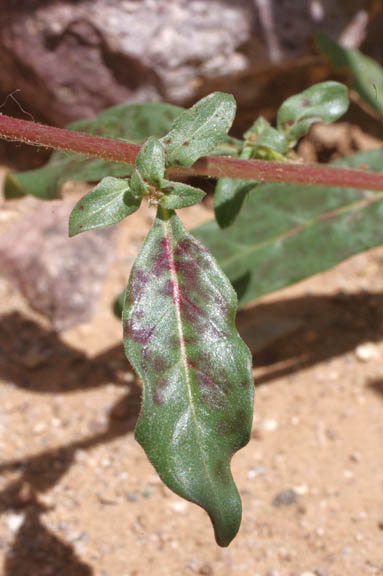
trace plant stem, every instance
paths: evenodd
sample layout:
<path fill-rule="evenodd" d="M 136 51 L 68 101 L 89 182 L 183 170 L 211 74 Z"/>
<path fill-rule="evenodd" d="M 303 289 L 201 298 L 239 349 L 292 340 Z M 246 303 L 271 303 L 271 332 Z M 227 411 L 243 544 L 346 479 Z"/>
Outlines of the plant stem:
<path fill-rule="evenodd" d="M 4 115 L 0 115 L 0 138 L 12 141 L 20 141 L 27 144 L 74 152 L 88 156 L 96 157 L 114 162 L 122 162 L 128 164 L 134 164 L 140 146 L 130 143 L 96 136 L 72 130 L 58 128 L 44 125 L 29 121 L 22 120 L 10 117 Z"/>
<path fill-rule="evenodd" d="M 169 169 L 169 175 L 178 176 L 205 176 L 218 178 L 223 177 L 256 180 L 262 182 L 272 182 L 303 183 L 308 185 L 339 186 L 360 189 L 383 191 L 383 173 L 373 172 L 366 170 L 347 169 L 313 164 L 283 163 L 259 160 L 247 160 L 224 156 L 210 156 L 199 159 L 190 169 L 178 167 Z M 128 142 L 110 139 L 70 130 L 51 127 L 28 121 L 13 118 L 0 114 L 0 138 L 12 141 L 20 141 L 28 144 L 69 151 L 92 157 L 97 157 L 113 162 L 124 163 L 130 165 L 134 164 L 140 146 Z"/>

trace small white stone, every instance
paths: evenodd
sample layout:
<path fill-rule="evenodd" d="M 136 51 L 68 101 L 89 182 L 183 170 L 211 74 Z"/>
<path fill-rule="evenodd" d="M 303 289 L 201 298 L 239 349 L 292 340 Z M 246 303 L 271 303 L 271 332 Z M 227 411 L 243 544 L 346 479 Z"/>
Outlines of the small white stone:
<path fill-rule="evenodd" d="M 24 521 L 24 514 L 22 513 L 12 513 L 7 515 L 7 523 L 9 530 L 13 533 L 17 533 Z"/>
<path fill-rule="evenodd" d="M 371 360 L 378 360 L 380 357 L 379 351 L 374 343 L 369 342 L 359 345 L 355 350 L 355 355 L 358 360 L 362 362 L 368 362 Z"/>
<path fill-rule="evenodd" d="M 181 501 L 176 501 L 171 504 L 172 509 L 176 512 L 181 513 L 185 512 L 188 507 L 188 506 L 187 502 Z"/>
<path fill-rule="evenodd" d="M 304 484 L 302 484 L 294 487 L 294 491 L 299 495 L 301 496 L 305 495 L 308 491 L 308 486 Z"/>
<path fill-rule="evenodd" d="M 259 476 L 261 476 L 265 475 L 267 471 L 266 470 L 263 466 L 256 466 L 256 467 L 249 470 L 247 474 L 247 476 L 249 479 L 253 479 Z"/>
<path fill-rule="evenodd" d="M 262 428 L 266 431 L 270 432 L 275 431 L 278 427 L 278 422 L 274 419 L 265 419 L 262 423 Z"/>
<path fill-rule="evenodd" d="M 47 427 L 46 423 L 42 422 L 38 422 L 33 428 L 33 429 L 34 434 L 40 434 L 45 431 Z"/>

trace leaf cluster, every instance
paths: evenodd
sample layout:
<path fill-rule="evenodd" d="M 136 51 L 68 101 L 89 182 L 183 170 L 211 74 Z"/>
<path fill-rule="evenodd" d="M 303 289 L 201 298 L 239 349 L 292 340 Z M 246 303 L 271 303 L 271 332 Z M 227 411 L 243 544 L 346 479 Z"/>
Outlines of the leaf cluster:
<path fill-rule="evenodd" d="M 218 545 L 227 546 L 238 531 L 241 519 L 241 501 L 230 471 L 231 457 L 249 441 L 252 419 L 253 389 L 250 352 L 235 328 L 237 295 L 243 303 L 322 270 L 361 250 L 374 246 L 380 238 L 379 227 L 383 212 L 383 202 L 380 194 L 343 188 L 312 187 L 223 178 L 218 180 L 214 198 L 215 220 L 197 229 L 194 236 L 185 230 L 174 210 L 199 203 L 206 194 L 203 190 L 168 178 L 168 170 L 173 167 L 190 167 L 200 158 L 210 154 L 230 154 L 239 158 L 298 162 L 294 148 L 315 122 L 332 123 L 348 110 L 347 88 L 338 82 L 324 82 L 287 99 L 278 110 L 275 127 L 260 116 L 239 141 L 227 135 L 235 116 L 236 104 L 232 95 L 217 92 L 205 97 L 187 111 L 164 103 L 114 107 L 93 120 L 73 124 L 70 128 L 141 144 L 134 167 L 57 152 L 43 169 L 9 174 L 4 185 L 7 199 L 29 194 L 48 199 L 57 197 L 61 185 L 68 180 L 101 181 L 76 204 L 70 216 L 69 236 L 115 224 L 137 211 L 144 199 L 157 208 L 157 215 L 132 269 L 126 291 L 116 303 L 116 311 L 122 314 L 126 355 L 143 383 L 142 409 L 136 430 L 136 437 L 165 483 L 178 494 L 203 507 L 211 517 Z M 366 165 L 372 170 L 382 170 L 382 157 L 375 151 L 341 161 L 346 166 Z M 238 216 L 237 224 L 228 230 L 220 230 L 231 225 Z M 240 211 L 251 191 L 246 210 Z M 334 47 L 327 43 L 325 48 L 335 54 Z M 356 63 L 358 57 L 353 57 L 346 62 Z"/>
<path fill-rule="evenodd" d="M 319 122 L 330 123 L 335 121 L 348 110 L 348 102 L 347 87 L 337 82 L 330 81 L 315 85 L 301 93 L 287 99 L 278 109 L 276 127 L 272 127 L 265 118 L 259 117 L 251 127 L 245 132 L 243 141 L 238 153 L 239 158 L 252 159 L 258 158 L 263 159 L 285 161 L 297 159 L 293 151 L 299 140 L 307 134 L 313 124 Z M 225 228 L 233 224 L 240 211 L 244 201 L 250 191 L 257 185 L 256 181 L 222 178 L 217 183 L 214 201 L 214 209 L 217 222 L 221 228 Z"/>
<path fill-rule="evenodd" d="M 205 195 L 204 191 L 181 182 L 171 181 L 166 178 L 166 170 L 173 166 L 189 167 L 199 158 L 214 150 L 226 135 L 234 119 L 236 107 L 234 98 L 230 95 L 216 92 L 202 99 L 190 109 L 181 113 L 175 120 L 169 132 L 161 138 L 149 137 L 141 148 L 137 156 L 136 164 L 129 179 L 122 179 L 108 176 L 102 179 L 100 184 L 77 203 L 70 217 L 69 232 L 71 237 L 84 231 L 112 225 L 136 211 L 140 206 L 142 199 L 147 198 L 150 203 L 169 210 L 184 208 L 200 202 Z"/>

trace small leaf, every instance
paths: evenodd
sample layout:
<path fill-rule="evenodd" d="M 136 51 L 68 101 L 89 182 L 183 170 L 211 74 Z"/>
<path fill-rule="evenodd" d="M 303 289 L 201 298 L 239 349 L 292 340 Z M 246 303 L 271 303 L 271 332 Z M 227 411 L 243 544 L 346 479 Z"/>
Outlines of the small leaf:
<path fill-rule="evenodd" d="M 206 249 L 187 232 L 175 213 L 159 210 L 155 222 L 133 267 L 127 288 L 123 316 L 125 350 L 128 358 L 143 382 L 143 404 L 136 430 L 136 438 L 143 448 L 165 484 L 179 495 L 205 508 L 213 523 L 218 545 L 227 546 L 238 531 L 241 518 L 241 501 L 230 471 L 230 462 L 233 454 L 249 441 L 252 417 L 253 387 L 250 352 L 239 336 L 235 326 L 236 295 L 229 282 Z"/>
<path fill-rule="evenodd" d="M 133 167 L 125 164 L 108 162 L 103 160 L 60 151 L 55 151 L 47 164 L 41 168 L 25 172 L 11 172 L 6 177 L 4 185 L 4 193 L 6 198 L 18 197 L 27 194 L 47 199 L 58 198 L 61 186 L 68 181 L 91 181 L 96 182 L 107 176 L 126 177 L 131 174 Z M 67 128 L 91 134 L 134 142 L 141 144 L 144 140 L 150 136 L 160 137 L 166 134 L 175 118 L 179 116 L 183 109 L 169 104 L 159 103 L 147 103 L 145 104 L 121 105 L 109 108 L 93 120 L 81 120 L 70 124 Z"/>
<path fill-rule="evenodd" d="M 180 115 L 175 121 L 169 133 L 161 139 L 166 149 L 168 166 L 178 165 L 189 167 L 199 158 L 208 154 L 213 151 L 215 147 L 223 141 L 232 124 L 235 116 L 236 104 L 232 95 L 218 92 L 209 95 L 199 101 L 191 108 Z"/>
<path fill-rule="evenodd" d="M 365 101 L 381 113 L 383 112 L 383 68 L 374 60 L 363 54 L 357 50 L 346 49 L 324 34 L 318 34 L 316 39 L 320 50 L 328 57 L 335 68 L 340 69 L 350 70 L 353 78 L 352 82 L 352 86 L 360 95 Z"/>
<path fill-rule="evenodd" d="M 242 279 L 247 279 L 241 285 L 241 305 L 329 268 L 357 253 L 382 244 L 383 194 L 355 189 L 272 183 L 258 185 L 249 192 L 246 209 L 242 211 L 234 225 L 229 230 L 221 231 L 214 221 L 208 222 L 193 232 L 211 251 L 233 284 L 238 285 Z M 355 168 L 365 165 L 371 170 L 383 171 L 383 157 L 381 149 L 362 153 L 337 161 L 334 165 Z"/>
<path fill-rule="evenodd" d="M 148 196 L 150 192 L 150 185 L 145 182 L 142 177 L 141 172 L 134 168 L 132 175 L 130 179 L 130 184 L 131 190 L 134 195 L 139 198 L 144 196 Z"/>
<path fill-rule="evenodd" d="M 136 163 L 136 168 L 140 173 L 143 180 L 152 184 L 159 184 L 164 175 L 165 169 L 165 151 L 161 142 L 156 137 L 150 137 L 141 148 L 137 156 Z"/>
<path fill-rule="evenodd" d="M 83 197 L 79 201 L 75 206 L 70 216 L 69 223 L 69 236 L 74 236 L 84 231 L 106 227 L 116 223 L 134 212 L 139 208 L 141 200 L 136 198 L 132 193 L 128 181 L 110 177 L 106 177 L 90 192 Z"/>
<path fill-rule="evenodd" d="M 348 98 L 346 86 L 337 82 L 330 81 L 314 85 L 301 93 L 287 99 L 281 106 L 278 111 L 277 120 L 277 128 L 284 132 L 290 147 L 294 147 L 298 140 L 306 134 L 313 123 L 320 122 L 329 123 L 333 122 L 343 115 L 348 110 Z"/>
<path fill-rule="evenodd" d="M 254 188 L 256 183 L 253 181 L 226 178 L 222 178 L 218 180 L 214 196 L 214 208 L 216 220 L 220 228 L 226 228 L 232 225 L 237 217 L 242 207 L 244 201 L 249 191 Z"/>
<path fill-rule="evenodd" d="M 244 135 L 245 139 L 254 146 L 255 158 L 262 149 L 278 152 L 278 154 L 285 155 L 288 151 L 288 146 L 285 135 L 281 132 L 270 126 L 270 124 L 261 116 L 248 131 Z"/>
<path fill-rule="evenodd" d="M 165 193 L 158 202 L 164 208 L 174 210 L 191 206 L 200 202 L 206 194 L 202 190 L 185 184 L 180 182 L 175 182 L 166 180 L 162 180 L 161 189 Z"/>

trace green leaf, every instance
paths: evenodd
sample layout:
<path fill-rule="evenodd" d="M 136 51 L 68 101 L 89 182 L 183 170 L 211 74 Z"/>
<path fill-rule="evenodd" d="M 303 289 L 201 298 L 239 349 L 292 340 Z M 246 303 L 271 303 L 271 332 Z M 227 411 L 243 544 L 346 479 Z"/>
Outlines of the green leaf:
<path fill-rule="evenodd" d="M 348 101 L 347 88 L 342 84 L 332 81 L 328 81 L 313 86 L 299 94 L 288 98 L 281 106 L 278 111 L 277 120 L 277 128 L 284 132 L 290 147 L 295 146 L 298 140 L 304 136 L 308 131 L 313 123 L 320 122 L 329 123 L 333 122 L 343 115 L 347 111 L 349 102 Z"/>
<path fill-rule="evenodd" d="M 203 98 L 191 108 L 183 112 L 175 121 L 170 132 L 161 139 L 166 149 L 168 166 L 178 165 L 190 167 L 197 159 L 206 155 L 213 151 L 215 147 L 223 141 L 232 124 L 235 116 L 236 104 L 232 95 L 219 92 L 215 92 Z"/>
<path fill-rule="evenodd" d="M 363 54 L 357 50 L 346 49 L 324 34 L 318 34 L 316 40 L 319 48 L 330 60 L 333 66 L 337 69 L 344 69 L 349 70 L 352 74 L 352 86 L 360 95 L 365 101 L 381 113 L 383 112 L 383 68 L 374 60 Z"/>
<path fill-rule="evenodd" d="M 161 189 L 165 194 L 159 201 L 159 204 L 164 208 L 172 210 L 191 206 L 200 202 L 206 194 L 202 190 L 180 182 L 175 182 L 166 180 L 162 180 Z"/>
<path fill-rule="evenodd" d="M 132 193 L 127 181 L 112 177 L 105 177 L 94 189 L 78 201 L 70 215 L 69 224 L 69 236 L 71 237 L 82 232 L 89 230 L 107 227 L 120 221 L 137 210 L 140 206 L 141 200 L 136 198 Z"/>
<path fill-rule="evenodd" d="M 211 251 L 233 284 L 240 289 L 241 304 L 294 283 L 331 267 L 355 254 L 381 244 L 383 239 L 382 225 L 383 217 L 383 194 L 346 188 L 310 187 L 306 185 L 276 184 L 260 184 L 250 192 L 246 206 L 231 229 L 221 231 L 213 220 L 193 232 Z M 339 166 L 351 167 L 368 166 L 370 170 L 383 171 L 383 157 L 380 149 L 359 154 L 333 163 Z"/>
<path fill-rule="evenodd" d="M 53 153 L 47 164 L 41 168 L 25 172 L 14 172 L 7 175 L 4 186 L 5 197 L 9 199 L 27 194 L 47 199 L 53 199 L 59 197 L 60 188 L 66 181 L 97 181 L 106 176 L 125 177 L 130 175 L 133 168 L 125 164 L 114 163 L 65 152 L 58 151 Z M 140 144 L 150 136 L 160 137 L 166 134 L 174 120 L 179 116 L 183 109 L 169 104 L 159 103 L 149 103 L 145 104 L 121 105 L 110 108 L 93 120 L 81 120 L 70 124 L 67 128 L 101 136 L 134 142 Z"/>
<path fill-rule="evenodd" d="M 225 228 L 233 224 L 241 209 L 248 192 L 253 188 L 256 182 L 247 180 L 222 178 L 217 181 L 214 197 L 214 208 L 216 220 L 221 228 Z M 251 129 L 246 132 L 244 136 L 246 140 L 245 144 L 239 154 L 239 158 L 244 159 L 250 159 L 254 151 L 252 145 L 247 141 L 252 139 L 254 124 Z M 261 117 L 258 127 L 263 123 L 269 124 L 266 120 Z"/>
<path fill-rule="evenodd" d="M 233 454 L 248 442 L 251 431 L 253 391 L 250 352 L 239 336 L 235 326 L 236 295 L 229 282 L 206 249 L 187 232 L 175 213 L 159 210 L 155 222 L 133 267 L 127 289 L 123 317 L 125 350 L 128 358 L 143 381 L 143 405 L 136 431 L 136 437 L 166 485 L 179 495 L 205 508 L 213 523 L 218 545 L 227 546 L 238 531 L 241 517 L 241 501 L 230 472 L 230 462 Z"/>
<path fill-rule="evenodd" d="M 114 299 L 113 304 L 113 312 L 116 317 L 121 319 L 122 317 L 123 308 L 125 299 L 125 290 L 124 290 Z"/>
<path fill-rule="evenodd" d="M 255 158 L 262 149 L 278 152 L 278 154 L 285 155 L 288 151 L 288 144 L 285 135 L 281 132 L 270 126 L 269 122 L 261 116 L 244 135 L 245 139 L 254 146 Z"/>
<path fill-rule="evenodd" d="M 237 217 L 241 209 L 248 192 L 253 189 L 256 183 L 253 181 L 227 178 L 223 178 L 218 180 L 214 196 L 214 208 L 216 220 L 221 229 L 232 225 Z"/>
<path fill-rule="evenodd" d="M 150 185 L 144 181 L 140 172 L 135 168 L 132 173 L 130 180 L 130 184 L 132 192 L 136 197 L 148 196 L 150 192 Z"/>
<path fill-rule="evenodd" d="M 156 137 L 150 137 L 144 144 L 137 155 L 136 164 L 136 168 L 140 173 L 143 180 L 154 185 L 159 184 L 164 175 L 165 169 L 165 151 L 161 142 Z"/>

